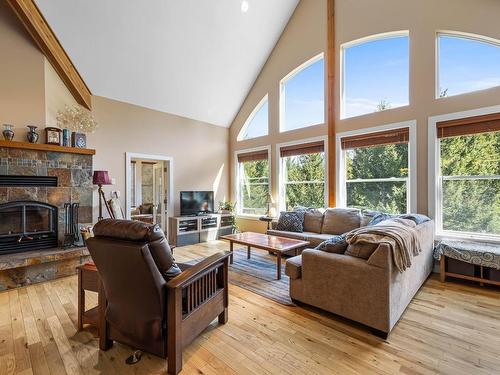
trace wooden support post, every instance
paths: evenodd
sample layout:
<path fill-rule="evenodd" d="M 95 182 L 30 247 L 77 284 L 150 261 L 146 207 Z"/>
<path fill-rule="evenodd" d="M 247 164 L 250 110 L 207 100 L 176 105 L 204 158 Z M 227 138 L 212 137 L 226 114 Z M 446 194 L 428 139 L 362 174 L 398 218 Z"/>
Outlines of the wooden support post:
<path fill-rule="evenodd" d="M 336 132 L 335 125 L 336 113 L 335 98 L 336 76 L 336 67 L 335 60 L 336 56 L 335 45 L 335 0 L 328 0 L 327 5 L 327 62 L 326 66 L 327 74 L 327 115 L 328 137 L 328 201 L 329 207 L 336 207 Z"/>

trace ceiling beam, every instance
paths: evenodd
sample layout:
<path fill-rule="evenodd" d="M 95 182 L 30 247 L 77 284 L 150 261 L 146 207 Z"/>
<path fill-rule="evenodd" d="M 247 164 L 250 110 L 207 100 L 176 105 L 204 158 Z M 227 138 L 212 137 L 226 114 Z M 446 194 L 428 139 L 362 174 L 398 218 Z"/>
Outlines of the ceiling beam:
<path fill-rule="evenodd" d="M 91 98 L 92 94 L 81 77 L 50 27 L 33 0 L 6 0 L 9 4 L 46 57 L 50 62 L 77 102 L 84 107 L 91 110 Z"/>
<path fill-rule="evenodd" d="M 335 100 L 335 90 L 336 84 L 335 59 L 336 55 L 335 50 L 335 0 L 328 0 L 327 5 L 327 115 L 328 137 L 328 193 L 329 207 L 336 207 L 336 135 L 335 126 L 336 111 Z"/>

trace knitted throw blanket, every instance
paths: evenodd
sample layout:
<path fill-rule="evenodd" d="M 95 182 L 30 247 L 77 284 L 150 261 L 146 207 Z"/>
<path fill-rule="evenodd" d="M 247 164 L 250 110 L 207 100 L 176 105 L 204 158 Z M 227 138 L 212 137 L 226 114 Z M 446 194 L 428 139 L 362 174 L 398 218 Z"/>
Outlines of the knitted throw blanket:
<path fill-rule="evenodd" d="M 399 218 L 387 220 L 373 226 L 356 229 L 350 232 L 346 236 L 346 242 L 351 245 L 358 243 L 363 243 L 378 244 L 385 243 L 389 245 L 393 256 L 393 261 L 397 269 L 402 272 L 411 266 L 413 257 L 418 255 L 421 251 L 421 247 L 420 240 L 415 229 L 416 224 L 413 221 Z"/>

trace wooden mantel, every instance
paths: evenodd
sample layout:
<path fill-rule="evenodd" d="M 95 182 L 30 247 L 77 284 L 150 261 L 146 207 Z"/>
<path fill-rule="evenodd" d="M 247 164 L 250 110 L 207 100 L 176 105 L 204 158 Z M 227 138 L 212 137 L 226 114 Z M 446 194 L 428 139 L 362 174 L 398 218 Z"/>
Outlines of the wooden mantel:
<path fill-rule="evenodd" d="M 33 150 L 44 151 L 56 152 L 76 154 L 89 155 L 95 155 L 95 149 L 88 149 L 72 147 L 58 146 L 59 145 L 42 144 L 25 142 L 11 141 L 0 140 L 0 148 L 12 148 Z"/>

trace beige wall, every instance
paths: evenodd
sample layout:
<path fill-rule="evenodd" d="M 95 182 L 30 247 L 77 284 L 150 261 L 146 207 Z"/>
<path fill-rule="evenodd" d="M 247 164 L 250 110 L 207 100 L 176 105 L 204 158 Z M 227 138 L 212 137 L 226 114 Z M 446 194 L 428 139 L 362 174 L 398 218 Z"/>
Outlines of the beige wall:
<path fill-rule="evenodd" d="M 233 160 L 235 151 L 266 145 L 271 145 L 271 153 L 274 157 L 276 150 L 276 145 L 281 143 L 327 135 L 327 128 L 325 124 L 318 125 L 303 129 L 281 133 L 279 131 L 279 102 L 280 80 L 293 70 L 318 54 L 326 52 L 327 35 L 326 0 L 301 0 L 294 13 L 243 104 L 230 129 L 230 136 L 231 180 L 234 181 L 234 165 Z M 237 142 L 236 139 L 238 134 L 249 115 L 266 93 L 268 93 L 269 107 L 269 136 Z M 238 224 L 242 230 L 249 228 L 261 231 L 265 230 L 265 223 L 252 220 L 239 219 Z M 276 159 L 272 157 L 272 172 L 271 188 L 274 196 L 278 196 L 278 183 L 276 173 Z M 232 193 L 232 199 L 235 200 L 235 192 L 233 188 Z"/>
<path fill-rule="evenodd" d="M 116 182 L 115 186 L 104 187 L 108 197 L 110 191 L 120 191 L 123 207 L 125 207 L 125 153 L 130 152 L 161 155 L 173 157 L 174 212 L 179 213 L 179 190 L 214 190 L 216 203 L 220 200 L 227 199 L 229 194 L 228 175 L 228 142 L 229 130 L 225 128 L 100 97 L 93 97 L 93 113 L 99 124 L 99 129 L 93 134 L 88 135 L 88 147 L 97 149 L 94 159 L 94 169 L 105 169 Z M 0 123 L 11 123 L 15 124 L 16 140 L 25 140 L 25 126 L 30 123 L 42 127 L 56 125 L 57 112 L 64 109 L 64 105 L 74 105 L 75 101 L 56 73 L 36 46 L 5 2 L 0 2 Z M 97 191 L 94 195 L 94 222 L 97 218 L 98 204 Z M 45 141 L 42 135 L 40 142 Z"/>
<path fill-rule="evenodd" d="M 94 158 L 94 170 L 109 170 L 110 177 L 116 179 L 116 185 L 104 187 L 106 194 L 113 190 L 120 190 L 122 206 L 125 207 L 125 153 L 129 152 L 168 156 L 173 157 L 174 212 L 179 214 L 179 191 L 184 190 L 215 190 L 215 202 L 228 198 L 228 129 L 177 116 L 156 111 L 105 98 L 93 96 L 93 113 L 100 126 L 96 132 L 88 136 L 89 148 L 95 148 L 97 153 Z M 94 194 L 94 219 L 97 218 L 98 196 Z"/>
<path fill-rule="evenodd" d="M 71 107 L 78 104 L 48 60 L 45 59 L 44 67 L 45 81 L 45 121 L 47 126 L 57 126 L 57 122 L 56 118 L 59 111 L 64 111 L 66 105 L 67 106 Z"/>
<path fill-rule="evenodd" d="M 45 117 L 44 88 L 44 57 L 33 42 L 5 1 L 1 1 L 0 6 L 0 124 L 9 123 L 15 125 L 15 140 L 26 140 L 27 125 L 34 125 L 44 127 Z"/>
<path fill-rule="evenodd" d="M 427 149 L 427 129 L 429 116 L 451 113 L 500 104 L 500 87 L 473 93 L 440 99 L 435 99 L 435 41 L 436 31 L 445 30 L 467 32 L 500 39 L 500 28 L 497 23 L 500 12 L 500 1 L 494 0 L 366 0 L 336 0 L 336 45 L 339 52 L 341 44 L 371 35 L 386 32 L 400 30 L 409 30 L 410 36 L 410 106 L 338 121 L 335 130 L 339 132 L 410 120 L 417 120 L 417 211 L 423 213 L 427 213 Z M 335 100 L 339 109 L 339 86 L 337 86 Z M 337 68 L 339 65 L 339 54 L 337 54 Z"/>
<path fill-rule="evenodd" d="M 417 120 L 417 210 L 427 214 L 427 122 L 429 116 L 461 111 L 500 104 L 500 87 L 479 92 L 436 100 L 434 96 L 435 90 L 435 34 L 437 30 L 452 30 L 479 34 L 500 39 L 500 29 L 497 24 L 500 11 L 500 1 L 493 0 L 336 0 L 336 66 L 339 70 L 340 48 L 341 44 L 375 34 L 400 30 L 410 30 L 410 106 L 342 120 L 337 112 L 336 132 L 342 132 L 409 120 Z M 231 159 L 235 150 L 272 144 L 274 159 L 276 143 L 327 134 L 326 126 L 321 126 L 282 134 L 278 134 L 278 96 L 279 82 L 289 71 L 325 49 L 327 37 L 326 22 L 326 0 L 302 0 L 253 87 L 231 127 L 230 136 Z M 237 143 L 236 137 L 247 117 L 266 92 L 269 92 L 270 136 Z M 275 162 L 273 158 L 273 192 L 277 196 Z M 335 101 L 339 109 L 339 80 L 337 82 Z M 233 166 L 230 171 L 234 180 Z M 336 75 L 340 78 L 340 69 Z"/>

